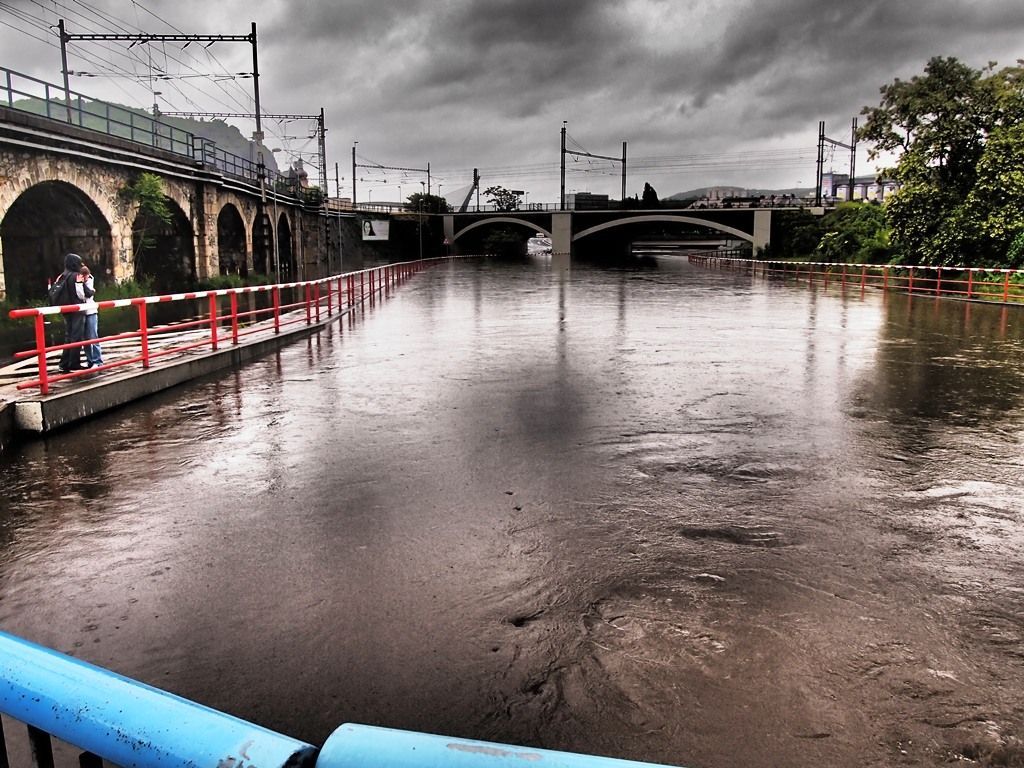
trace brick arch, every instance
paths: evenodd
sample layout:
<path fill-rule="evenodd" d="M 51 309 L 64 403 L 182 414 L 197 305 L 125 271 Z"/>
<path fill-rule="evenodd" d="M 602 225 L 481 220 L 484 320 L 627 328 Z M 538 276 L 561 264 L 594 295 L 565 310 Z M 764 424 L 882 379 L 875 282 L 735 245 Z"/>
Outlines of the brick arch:
<path fill-rule="evenodd" d="M 119 229 L 124 222 L 124 217 L 118 205 L 116 190 L 112 193 L 106 178 L 111 175 L 108 169 L 103 175 L 92 173 L 82 163 L 71 163 L 63 158 L 46 157 L 35 155 L 27 155 L 20 160 L 19 167 L 23 172 L 13 178 L 8 177 L 0 187 L 0 221 L 2 221 L 15 201 L 31 188 L 45 182 L 59 182 L 75 188 L 95 205 L 112 229 Z M 120 177 L 127 183 L 127 174 L 113 174 Z"/>
<path fill-rule="evenodd" d="M 0 296 L 27 300 L 42 297 L 46 282 L 61 271 L 64 254 L 74 252 L 81 254 L 101 283 L 115 279 L 115 261 L 112 219 L 117 220 L 107 196 L 97 194 L 96 184 L 77 184 L 64 178 L 52 167 L 49 173 L 39 172 L 13 179 L 0 190 Z"/>
<path fill-rule="evenodd" d="M 248 275 L 249 231 L 246 220 L 235 203 L 229 201 L 222 203 L 216 217 L 216 248 L 218 260 L 217 271 L 219 275 L 236 274 L 243 276 Z"/>
<path fill-rule="evenodd" d="M 160 293 L 173 292 L 192 282 L 199 276 L 199 255 L 196 244 L 201 234 L 197 232 L 191 208 L 180 206 L 175 196 L 164 194 L 170 203 L 171 221 L 163 225 L 150 216 L 144 225 L 147 237 L 157 241 L 151 249 L 133 257 L 131 263 L 134 277 L 152 280 L 154 290 Z M 132 205 L 133 225 L 140 214 L 138 205 Z M 133 239 L 133 254 L 138 250 L 139 242 Z M 189 206 L 190 199 L 186 197 L 186 206 Z"/>

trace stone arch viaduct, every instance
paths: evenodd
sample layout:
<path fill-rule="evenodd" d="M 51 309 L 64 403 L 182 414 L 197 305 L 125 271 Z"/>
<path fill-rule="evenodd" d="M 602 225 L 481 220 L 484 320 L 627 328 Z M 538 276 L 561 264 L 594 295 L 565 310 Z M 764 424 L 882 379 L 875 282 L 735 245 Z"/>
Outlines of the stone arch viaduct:
<path fill-rule="evenodd" d="M 43 295 L 47 279 L 61 272 L 64 252 L 78 252 L 96 273 L 116 282 L 144 276 L 158 289 L 173 290 L 172 281 L 162 281 L 163 274 L 200 280 L 223 274 L 277 273 L 282 282 L 314 276 L 322 252 L 317 239 L 325 235 L 318 206 L 307 206 L 294 196 L 269 194 L 256 180 L 241 178 L 210 164 L 192 161 L 175 153 L 0 106 L 0 297 L 37 298 Z M 145 221 L 138 202 L 128 192 L 144 172 L 160 178 L 162 193 L 170 214 L 170 221 Z M 144 239 L 162 239 L 159 258 L 145 256 Z"/>

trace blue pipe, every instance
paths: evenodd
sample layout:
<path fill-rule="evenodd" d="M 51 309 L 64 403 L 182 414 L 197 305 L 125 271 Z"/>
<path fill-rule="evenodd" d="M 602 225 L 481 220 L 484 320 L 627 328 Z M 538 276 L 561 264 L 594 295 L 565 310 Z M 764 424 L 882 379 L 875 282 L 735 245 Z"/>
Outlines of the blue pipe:
<path fill-rule="evenodd" d="M 305 768 L 314 764 L 316 751 L 313 746 L 86 663 L 0 631 L 0 711 L 125 768 L 156 766 L 163 768 L 283 768 Z"/>
<path fill-rule="evenodd" d="M 124 768 L 513 768 L 656 768 L 655 764 L 515 746 L 347 723 L 335 730 L 319 752 L 313 746 L 0 631 L 0 712 Z"/>
<path fill-rule="evenodd" d="M 333 732 L 322 748 L 315 768 L 665 768 L 654 764 L 580 754 L 522 747 L 346 723 Z"/>

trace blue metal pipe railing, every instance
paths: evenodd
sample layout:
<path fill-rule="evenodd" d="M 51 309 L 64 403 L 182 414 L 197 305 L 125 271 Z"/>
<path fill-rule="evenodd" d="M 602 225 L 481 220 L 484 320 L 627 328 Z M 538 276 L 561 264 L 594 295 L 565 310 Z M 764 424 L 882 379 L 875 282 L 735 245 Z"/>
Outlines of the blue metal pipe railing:
<path fill-rule="evenodd" d="M 523 768 L 530 765 L 539 768 L 666 768 L 654 764 L 580 754 L 532 748 L 361 725 L 347 724 L 338 728 L 327 740 L 321 750 L 316 768 Z"/>
<path fill-rule="evenodd" d="M 27 724 L 34 761 L 40 768 L 53 765 L 50 735 L 87 752 L 80 759 L 80 765 L 99 765 L 99 759 L 127 768 L 332 768 L 506 768 L 535 765 L 539 768 L 659 768 L 653 764 L 351 724 L 341 725 L 319 750 L 310 745 L 0 631 L 0 712 Z M 0 766 L 7 766 L 7 756 L 0 724 Z"/>
<path fill-rule="evenodd" d="M 313 746 L 75 659 L 5 633 L 0 633 L 0 711 L 18 720 L 119 766 L 160 766 L 164 768 L 210 768 L 246 764 L 263 768 L 312 766 L 316 751 Z"/>

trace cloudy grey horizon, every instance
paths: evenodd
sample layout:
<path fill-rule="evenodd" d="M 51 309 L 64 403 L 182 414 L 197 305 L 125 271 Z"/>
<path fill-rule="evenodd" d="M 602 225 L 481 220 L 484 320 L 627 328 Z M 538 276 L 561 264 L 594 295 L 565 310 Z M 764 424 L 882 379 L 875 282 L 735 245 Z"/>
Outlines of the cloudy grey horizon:
<path fill-rule="evenodd" d="M 261 111 L 268 114 L 325 114 L 328 190 L 335 194 L 335 163 L 342 197 L 351 195 L 353 146 L 356 150 L 359 200 L 398 200 L 422 189 L 426 174 L 373 167 L 431 168 L 432 191 L 455 200 L 466 192 L 476 167 L 483 185 L 525 190 L 529 203 L 559 200 L 560 129 L 566 120 L 570 149 L 618 158 L 627 141 L 627 195 L 638 195 L 647 181 L 663 196 L 710 185 L 777 189 L 814 186 L 818 122 L 824 119 L 828 136 L 847 142 L 852 118 L 878 103 L 880 86 L 919 74 L 932 56 L 954 56 L 975 67 L 1011 65 L 1023 56 L 1024 3 L 978 0 L 969 5 L 945 0 L 826 2 L 819 0 L 515 0 L 292 2 L 125 0 L 0 0 L 0 66 L 56 84 L 61 80 L 60 44 L 52 28 L 61 17 L 72 34 L 121 33 L 244 35 L 257 23 Z M 72 89 L 90 96 L 161 111 L 252 112 L 252 47 L 236 43 L 194 44 L 73 41 L 68 47 Z M 566 190 L 620 196 L 620 164 L 576 154 L 567 158 Z M 316 143 L 312 121 L 265 119 L 262 128 L 281 163 L 300 157 L 315 165 Z M 826 169 L 846 172 L 849 154 L 839 149 L 827 156 Z M 874 172 L 863 144 L 857 158 L 858 173 Z M 228 119 L 247 135 L 254 129 L 251 120 Z"/>

